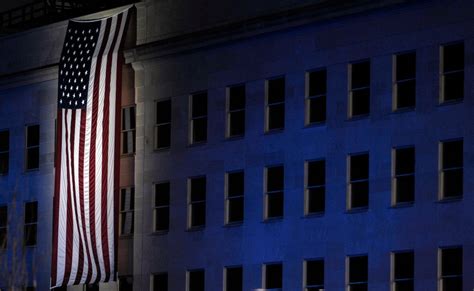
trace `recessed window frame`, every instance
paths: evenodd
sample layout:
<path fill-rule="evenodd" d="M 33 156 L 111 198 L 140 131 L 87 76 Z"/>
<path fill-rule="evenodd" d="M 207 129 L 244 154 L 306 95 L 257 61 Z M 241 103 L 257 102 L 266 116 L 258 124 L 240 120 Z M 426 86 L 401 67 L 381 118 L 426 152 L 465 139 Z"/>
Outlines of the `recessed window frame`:
<path fill-rule="evenodd" d="M 283 164 L 273 164 L 275 165 L 270 165 L 265 167 L 264 174 L 265 183 L 264 184 L 264 221 L 274 220 L 281 219 L 284 217 L 284 210 L 285 202 L 284 204 L 285 180 L 285 168 Z M 274 168 L 278 168 L 276 167 L 281 167 L 283 171 L 283 184 L 281 189 L 273 190 L 268 190 L 269 181 L 269 177 L 268 173 L 269 169 Z M 282 214 L 278 216 L 269 216 L 269 199 L 271 195 L 280 195 L 281 192 L 282 198 Z"/>
<path fill-rule="evenodd" d="M 4 238 L 3 243 L 0 239 L 0 251 L 6 249 L 8 245 L 8 223 L 9 219 L 8 206 L 4 204 L 0 205 L 0 213 L 4 212 L 4 216 L 0 215 L 0 233 Z M 4 221 L 1 220 L 5 219 L 4 220 Z"/>
<path fill-rule="evenodd" d="M 283 263 L 280 261 L 276 262 L 267 262 L 262 265 L 262 287 L 265 289 L 275 288 L 272 286 L 268 286 L 267 278 L 268 276 L 268 267 L 271 266 L 275 266 L 279 265 L 281 268 L 281 287 L 275 287 L 276 289 L 281 288 L 279 289 L 283 288 L 284 278 L 284 270 Z"/>
<path fill-rule="evenodd" d="M 306 291 L 320 290 L 324 290 L 325 278 L 325 262 L 324 258 L 314 258 L 310 259 L 305 259 L 303 263 L 303 290 Z M 323 281 L 322 284 L 312 285 L 308 284 L 308 264 L 312 262 L 317 262 L 322 263 L 322 273 L 323 271 L 322 277 Z"/>
<path fill-rule="evenodd" d="M 154 149 L 157 150 L 165 150 L 170 148 L 171 146 L 171 142 L 172 134 L 171 130 L 172 120 L 172 101 L 169 97 L 168 99 L 164 99 L 156 100 L 155 103 L 155 117 L 154 138 Z M 170 102 L 170 117 L 169 121 L 158 122 L 158 109 L 159 103 L 163 103 L 165 102 Z M 165 127 L 169 127 L 169 145 L 165 146 L 160 146 L 158 145 L 159 141 L 158 137 L 160 129 Z"/>
<path fill-rule="evenodd" d="M 23 240 L 24 246 L 29 247 L 34 247 L 37 245 L 38 241 L 38 236 L 37 238 L 38 230 L 38 201 L 27 201 L 24 205 L 24 238 Z M 34 205 L 34 209 L 36 216 L 32 221 L 27 221 L 27 211 L 28 205 Z M 34 242 L 32 243 L 29 242 L 30 233 L 33 233 L 34 238 Z"/>
<path fill-rule="evenodd" d="M 159 291 L 165 291 L 169 290 L 169 277 L 168 272 L 159 272 L 157 273 L 152 273 L 150 276 L 150 290 L 155 291 L 155 276 L 165 276 L 166 278 L 166 286 L 167 286 L 166 290 L 156 290 Z"/>
<path fill-rule="evenodd" d="M 369 258 L 367 254 L 358 254 L 356 255 L 352 255 L 346 256 L 346 289 L 347 291 L 351 291 L 354 289 L 350 288 L 355 285 L 366 285 L 368 291 L 369 285 L 369 281 L 370 277 L 369 270 Z M 356 258 L 360 258 L 362 257 L 366 257 L 367 261 L 367 280 L 365 281 L 358 281 L 352 282 L 350 276 L 351 278 L 351 269 L 350 267 L 351 259 Z"/>
<path fill-rule="evenodd" d="M 466 54 L 466 50 L 464 41 L 456 41 L 454 42 L 447 43 L 440 45 L 439 50 L 439 99 L 439 104 L 449 103 L 453 103 L 462 101 L 465 97 L 466 91 L 465 92 L 466 78 L 465 74 L 466 64 L 465 58 Z M 444 68 L 445 64 L 444 52 L 447 47 L 451 46 L 460 45 L 461 43 L 463 46 L 463 58 L 464 60 L 462 69 L 450 70 L 445 72 Z M 460 98 L 451 99 L 447 100 L 446 97 L 445 86 L 446 88 L 446 76 L 457 74 L 462 74 L 462 86 L 463 96 Z"/>
<path fill-rule="evenodd" d="M 0 149 L 0 158 L 3 162 L 5 165 L 5 168 L 2 169 L 0 166 L 0 175 L 7 175 L 9 170 L 9 159 L 10 139 L 10 131 L 7 129 L 2 129 L 4 130 L 0 130 L 0 134 L 6 134 L 6 148 L 2 149 Z M 2 162 L 0 162 L 0 164 L 1 166 Z"/>
<path fill-rule="evenodd" d="M 197 230 L 202 229 L 206 226 L 207 204 L 207 179 L 206 175 L 199 175 L 201 176 L 197 176 L 189 177 L 187 183 L 187 193 L 188 191 L 187 198 L 187 229 L 190 230 Z M 196 179 L 204 179 L 205 183 L 205 187 L 204 200 L 199 200 L 193 201 L 192 198 L 192 181 Z M 203 224 L 195 225 L 193 223 L 193 209 L 194 209 L 196 205 L 202 205 L 200 204 L 204 204 L 204 213 Z"/>
<path fill-rule="evenodd" d="M 135 187 L 133 186 L 129 186 L 127 187 L 121 187 L 120 190 L 120 205 L 119 214 L 120 212 L 119 223 L 120 226 L 119 231 L 119 235 L 122 237 L 133 236 L 134 232 L 134 223 L 135 219 L 134 215 L 135 201 L 134 202 L 135 194 Z M 131 227 L 130 232 L 124 232 L 124 218 L 125 216 L 125 219 L 131 215 Z M 125 194 L 125 199 L 127 199 L 127 191 L 129 191 L 130 195 L 129 200 L 130 198 L 130 204 L 128 209 L 125 209 L 124 201 L 121 201 Z"/>
<path fill-rule="evenodd" d="M 321 215 L 325 213 L 326 195 L 326 181 L 327 183 L 326 174 L 326 160 L 323 158 L 319 158 L 321 159 L 306 160 L 304 165 L 305 169 L 304 183 L 305 187 L 304 194 L 304 212 L 305 216 L 314 215 Z M 315 185 L 309 185 L 309 171 L 311 163 L 323 163 L 324 171 L 324 183 Z M 311 193 L 310 193 L 312 189 L 317 189 L 315 190 L 322 189 L 323 191 L 323 197 L 324 203 L 321 211 L 310 211 L 310 197 Z"/>
<path fill-rule="evenodd" d="M 236 138 L 245 136 L 246 126 L 246 109 L 247 97 L 246 86 L 243 82 L 242 84 L 237 84 L 226 87 L 226 130 L 225 137 L 229 139 L 230 138 Z M 231 109 L 231 106 L 232 90 L 238 88 L 243 88 L 244 93 L 243 94 L 243 108 Z M 240 134 L 232 134 L 232 126 L 233 122 L 232 121 L 235 114 L 243 114 L 243 132 Z"/>
<path fill-rule="evenodd" d="M 170 208 L 171 200 L 171 184 L 169 180 L 165 180 L 167 181 L 161 181 L 153 184 L 153 194 L 154 192 L 153 199 L 153 232 L 158 233 L 165 233 L 169 231 L 170 225 L 170 214 L 171 206 Z M 158 205 L 157 204 L 157 195 L 158 185 L 168 184 L 168 199 L 167 197 L 168 204 Z M 167 227 L 164 229 L 158 229 L 157 226 L 157 219 L 158 213 L 159 211 L 163 211 L 167 212 L 168 222 Z"/>
<path fill-rule="evenodd" d="M 411 145 L 404 146 L 392 147 L 392 170 L 391 168 L 392 176 L 392 195 L 391 204 L 392 206 L 405 205 L 409 205 L 415 203 L 416 189 L 416 151 L 415 146 Z M 413 149 L 413 172 L 401 174 L 397 173 L 397 152 L 400 150 L 406 150 L 408 149 Z M 398 179 L 405 179 L 405 177 L 413 177 L 413 199 L 410 201 L 399 202 L 397 198 L 398 198 L 398 192 L 397 185 Z"/>
<path fill-rule="evenodd" d="M 347 171 L 346 175 L 347 179 L 347 189 L 346 210 L 350 212 L 352 211 L 367 210 L 370 204 L 370 156 L 368 151 L 364 152 L 360 152 L 348 154 L 346 164 Z M 360 156 L 363 155 L 367 155 L 368 168 L 367 179 L 357 179 L 353 180 L 351 176 L 351 159 L 356 156 Z M 367 195 L 367 205 L 354 207 L 352 205 L 353 196 L 352 198 L 353 191 L 352 189 L 354 183 L 367 183 L 368 192 Z"/>
<path fill-rule="evenodd" d="M 372 81 L 371 79 L 372 75 L 371 68 L 372 64 L 370 59 L 363 59 L 357 61 L 351 62 L 348 66 L 348 72 L 349 70 L 348 79 L 348 87 L 349 92 L 348 97 L 349 97 L 348 106 L 348 119 L 356 119 L 365 118 L 369 116 L 371 112 L 371 89 Z M 361 64 L 366 62 L 368 62 L 369 70 L 369 84 L 365 86 L 353 87 L 353 66 Z M 364 91 L 362 90 L 368 90 L 368 112 L 360 114 L 354 114 L 354 92 Z"/>
<path fill-rule="evenodd" d="M 393 71 L 392 69 L 393 86 L 392 111 L 408 110 L 416 108 L 416 97 L 417 77 L 416 79 L 417 71 L 417 57 L 416 50 L 412 50 L 398 53 L 393 55 L 392 60 L 392 65 Z M 415 59 L 415 68 L 414 75 L 415 76 L 401 79 L 398 79 L 397 73 L 399 64 L 398 63 L 398 58 L 404 56 L 410 55 L 413 54 Z M 413 105 L 407 106 L 399 107 L 398 103 L 399 99 L 399 87 L 411 82 L 415 83 L 414 84 L 414 96 Z"/>
<path fill-rule="evenodd" d="M 451 200 L 462 199 L 464 192 L 464 187 L 463 185 L 465 180 L 464 177 L 464 138 L 457 138 L 456 139 L 440 140 L 438 147 L 439 147 L 438 154 L 438 185 L 438 200 L 442 201 L 443 200 Z M 452 142 L 461 142 L 463 147 L 462 158 L 462 166 L 453 167 L 445 168 L 443 164 L 444 152 L 444 148 L 445 144 Z M 444 187 L 445 181 L 445 173 L 451 171 L 459 171 L 460 169 L 462 177 L 461 191 L 461 195 L 446 196 Z"/>
<path fill-rule="evenodd" d="M 400 251 L 395 251 L 391 252 L 391 273 L 390 271 L 391 277 L 391 291 L 401 291 L 397 289 L 398 285 L 398 284 L 402 284 L 406 282 L 411 282 L 414 287 L 415 275 L 415 254 L 413 250 L 404 250 Z M 413 257 L 413 273 L 411 277 L 401 278 L 397 278 L 396 270 L 397 268 L 396 264 L 398 255 L 402 255 L 404 254 L 411 254 Z"/>
<path fill-rule="evenodd" d="M 39 161 L 40 159 L 39 154 L 40 142 L 41 138 L 40 133 L 40 125 L 38 124 L 31 124 L 25 126 L 25 166 L 24 166 L 26 171 L 32 171 L 39 170 L 39 165 L 40 167 Z M 28 129 L 31 127 L 35 127 L 37 126 L 38 128 L 38 144 L 36 144 L 28 146 L 28 141 L 30 137 L 29 138 Z M 37 150 L 38 152 L 38 156 L 37 167 L 30 167 L 28 162 L 30 154 L 30 151 L 35 151 Z"/>
<path fill-rule="evenodd" d="M 464 286 L 464 270 L 463 266 L 464 262 L 464 251 L 462 246 L 444 246 L 446 247 L 442 247 L 438 248 L 438 290 L 441 291 L 445 291 L 444 286 L 443 288 L 444 282 L 444 280 L 449 279 L 453 279 L 460 278 L 462 286 L 463 284 Z M 443 267 L 443 251 L 447 250 L 451 250 L 453 249 L 460 249 L 461 253 L 461 274 L 449 275 L 444 275 L 443 272 L 444 272 Z"/>
<path fill-rule="evenodd" d="M 188 122 L 189 126 L 189 135 L 188 137 L 189 145 L 204 144 L 208 141 L 208 128 L 209 124 L 208 120 L 209 110 L 209 95 L 207 90 L 203 90 L 205 91 L 200 91 L 190 94 L 188 98 L 188 106 L 189 106 L 188 110 L 189 114 L 188 113 L 189 118 Z M 195 102 L 194 98 L 200 95 L 205 93 L 206 99 L 205 114 L 201 115 L 194 116 L 193 107 L 194 102 Z M 194 133 L 196 131 L 195 126 L 195 122 L 205 120 L 205 136 L 203 140 L 195 140 Z"/>
<path fill-rule="evenodd" d="M 229 274 L 229 270 L 233 270 L 240 269 L 241 274 L 241 278 L 240 284 L 242 285 L 242 289 L 239 291 L 243 291 L 243 287 L 244 279 L 243 281 L 244 275 L 244 270 L 242 265 L 233 265 L 229 266 L 225 266 L 224 269 L 224 275 L 223 273 L 224 279 L 223 277 L 224 286 L 223 290 L 226 291 L 231 291 L 231 289 L 229 289 L 229 284 L 228 280 Z"/>
<path fill-rule="evenodd" d="M 235 170 L 227 172 L 226 171 L 225 178 L 225 223 L 226 225 L 233 224 L 242 224 L 245 218 L 245 171 L 242 169 L 238 170 Z M 243 183 L 242 188 L 243 192 L 239 195 L 237 195 L 229 196 L 229 176 L 235 174 L 240 174 L 240 172 L 243 176 Z M 238 200 L 242 200 L 243 209 L 242 210 L 242 220 L 238 220 L 232 221 L 231 222 L 230 215 L 231 204 Z"/>
<path fill-rule="evenodd" d="M 204 285 L 202 290 L 205 290 L 206 286 L 205 274 L 205 270 L 204 268 L 201 268 L 197 269 L 188 269 L 186 272 L 186 291 L 194 291 L 194 290 L 191 285 L 191 277 L 192 273 L 197 272 L 202 272 L 203 274 L 203 285 Z"/>
<path fill-rule="evenodd" d="M 320 68 L 312 70 L 306 72 L 305 77 L 306 82 L 305 83 L 305 126 L 325 124 L 327 119 L 327 68 Z M 317 94 L 311 94 L 311 76 L 315 73 L 324 73 L 324 81 L 325 85 L 324 92 Z M 317 102 L 320 101 L 324 106 L 323 112 L 325 117 L 320 120 L 311 122 L 311 108 L 312 110 L 311 103 L 313 102 Z"/>
<path fill-rule="evenodd" d="M 121 137 L 121 155 L 131 155 L 135 154 L 136 150 L 136 106 L 134 105 L 124 106 L 121 111 L 122 112 Z M 130 152 L 128 149 L 128 143 L 127 146 L 127 150 L 125 153 L 125 139 L 129 140 L 130 137 L 132 140 L 132 148 Z M 127 114 L 130 124 L 126 124 L 126 120 Z M 132 122 L 132 116 L 133 118 L 133 125 Z"/>
<path fill-rule="evenodd" d="M 285 106 L 286 100 L 286 79 L 284 75 L 279 75 L 281 76 L 276 76 L 265 80 L 265 133 L 283 131 L 285 128 L 286 110 Z M 283 101 L 269 102 L 270 84 L 272 82 L 279 79 L 283 79 L 284 88 L 283 91 Z M 271 109 L 279 106 L 283 106 L 283 116 L 282 127 L 270 128 L 270 119 Z"/>

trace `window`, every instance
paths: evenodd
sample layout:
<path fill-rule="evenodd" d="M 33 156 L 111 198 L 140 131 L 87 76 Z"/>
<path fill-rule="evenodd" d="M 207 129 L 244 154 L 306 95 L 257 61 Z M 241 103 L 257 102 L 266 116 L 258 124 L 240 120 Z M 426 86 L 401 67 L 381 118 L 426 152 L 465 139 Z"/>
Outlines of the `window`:
<path fill-rule="evenodd" d="M 266 96 L 266 131 L 279 130 L 284 129 L 285 121 L 285 78 L 283 77 L 267 80 L 266 85 L 267 85 Z"/>
<path fill-rule="evenodd" d="M 155 189 L 154 212 L 154 231 L 165 231 L 169 230 L 169 225 L 170 203 L 170 183 L 168 182 L 161 183 L 155 184 Z"/>
<path fill-rule="evenodd" d="M 133 276 L 119 276 L 119 291 L 133 291 Z"/>
<path fill-rule="evenodd" d="M 449 141 L 441 142 L 440 147 L 440 199 L 453 198 L 457 198 L 462 197 L 463 193 L 463 140 L 455 140 L 453 141 Z"/>
<path fill-rule="evenodd" d="M 124 236 L 133 234 L 134 230 L 134 187 L 130 187 L 121 189 L 120 206 L 120 234 Z"/>
<path fill-rule="evenodd" d="M 392 178 L 393 196 L 392 205 L 412 202 L 414 201 L 415 185 L 415 147 L 404 147 L 402 148 L 395 148 L 393 151 L 393 174 Z"/>
<path fill-rule="evenodd" d="M 136 135 L 135 126 L 135 107 L 126 107 L 122 109 L 122 154 L 131 154 L 135 152 L 135 133 Z"/>
<path fill-rule="evenodd" d="M 204 291 L 205 289 L 205 274 L 204 270 L 200 269 L 201 270 L 194 270 L 188 271 L 187 275 L 188 283 L 187 290 L 185 291 Z"/>
<path fill-rule="evenodd" d="M 234 266 L 232 267 L 226 267 L 225 270 L 225 291 L 243 291 L 243 268 L 240 266 Z"/>
<path fill-rule="evenodd" d="M 208 122 L 207 113 L 207 92 L 202 92 L 191 95 L 190 100 L 190 114 L 191 118 L 190 123 L 190 142 L 191 144 L 203 142 L 206 142 L 207 138 L 207 120 Z"/>
<path fill-rule="evenodd" d="M 456 247 L 454 248 L 444 248 L 440 249 L 439 254 L 439 261 L 440 259 L 439 268 L 439 281 L 440 291 L 454 291 L 463 290 L 463 251 L 461 247 Z"/>
<path fill-rule="evenodd" d="M 284 211 L 284 169 L 282 165 L 278 166 L 266 167 L 266 182 L 265 205 L 265 219 L 278 218 L 283 217 Z"/>
<path fill-rule="evenodd" d="M 317 260 L 305 260 L 305 276 L 304 281 L 305 287 L 304 291 L 319 291 L 324 289 L 324 259 L 319 259 Z"/>
<path fill-rule="evenodd" d="M 394 74 L 395 72 L 394 89 L 394 104 L 393 108 L 394 110 L 406 108 L 410 108 L 415 107 L 416 103 L 416 52 L 409 52 L 395 55 L 394 59 L 395 67 Z"/>
<path fill-rule="evenodd" d="M 264 282 L 265 286 L 262 286 L 267 289 L 277 288 L 282 288 L 283 284 L 283 268 L 281 263 L 270 263 L 264 265 Z"/>
<path fill-rule="evenodd" d="M 326 68 L 321 70 L 307 72 L 306 77 L 307 81 L 306 114 L 306 125 L 325 122 L 326 120 L 326 107 L 327 85 L 327 79 Z"/>
<path fill-rule="evenodd" d="M 392 291 L 414 291 L 414 254 L 411 250 L 406 252 L 398 252 L 392 253 Z"/>
<path fill-rule="evenodd" d="M 368 291 L 368 258 L 365 254 L 364 256 L 354 256 L 348 257 L 347 263 L 348 265 L 348 291 Z"/>
<path fill-rule="evenodd" d="M 156 113 L 155 136 L 155 148 L 158 149 L 169 148 L 171 143 L 171 110 L 172 112 L 171 104 L 171 100 L 162 101 L 156 102 Z"/>
<path fill-rule="evenodd" d="M 246 98 L 245 85 L 239 85 L 237 86 L 233 86 L 228 88 L 227 111 L 227 137 L 231 137 L 242 136 L 245 134 L 245 112 Z"/>
<path fill-rule="evenodd" d="M 153 274 L 152 277 L 152 286 L 151 290 L 154 291 L 168 291 L 168 274 L 166 273 L 160 273 L 158 274 Z"/>
<path fill-rule="evenodd" d="M 367 59 L 367 61 L 358 62 L 350 65 L 350 85 L 349 116 L 350 118 L 360 116 L 368 115 L 370 112 L 370 63 Z"/>
<path fill-rule="evenodd" d="M 369 155 L 366 153 L 362 154 L 349 155 L 349 171 L 348 200 L 348 209 L 360 208 L 364 208 L 368 207 L 369 201 Z"/>
<path fill-rule="evenodd" d="M 202 227 L 205 226 L 206 220 L 206 177 L 197 177 L 195 178 L 190 178 L 188 181 L 188 189 L 189 193 L 188 200 L 188 228 Z"/>
<path fill-rule="evenodd" d="M 97 284 L 88 284 L 84 286 L 86 287 L 85 290 L 88 291 L 99 291 L 99 285 Z M 67 291 L 67 287 L 63 290 Z M 54 290 L 56 291 L 56 287 Z"/>
<path fill-rule="evenodd" d="M 441 90 L 441 102 L 460 100 L 464 99 L 464 42 L 441 46 L 441 82 L 440 86 Z"/>
<path fill-rule="evenodd" d="M 40 134 L 39 125 L 31 125 L 26 127 L 26 170 L 39 169 L 39 148 Z"/>
<path fill-rule="evenodd" d="M 5 249 L 7 246 L 8 223 L 8 209 L 6 205 L 2 205 L 4 206 L 0 206 L 0 249 Z"/>
<path fill-rule="evenodd" d="M 23 289 L 26 291 L 36 291 L 36 287 L 32 286 L 29 286 Z"/>
<path fill-rule="evenodd" d="M 5 131 L 0 131 L 0 175 L 4 175 L 8 173 L 9 165 L 9 131 L 7 130 L 3 130 Z"/>
<path fill-rule="evenodd" d="M 306 162 L 306 187 L 305 191 L 306 197 L 305 214 L 323 213 L 325 210 L 325 184 L 326 180 L 325 175 L 325 160 L 318 160 L 316 161 L 310 161 Z"/>
<path fill-rule="evenodd" d="M 35 246 L 37 242 L 37 226 L 38 218 L 37 205 L 37 201 L 33 201 L 35 202 L 29 202 L 25 203 L 24 223 L 24 245 L 27 246 Z"/>
<path fill-rule="evenodd" d="M 226 190 L 226 223 L 235 223 L 242 222 L 244 218 L 244 171 L 228 172 L 226 178 L 227 185 Z"/>

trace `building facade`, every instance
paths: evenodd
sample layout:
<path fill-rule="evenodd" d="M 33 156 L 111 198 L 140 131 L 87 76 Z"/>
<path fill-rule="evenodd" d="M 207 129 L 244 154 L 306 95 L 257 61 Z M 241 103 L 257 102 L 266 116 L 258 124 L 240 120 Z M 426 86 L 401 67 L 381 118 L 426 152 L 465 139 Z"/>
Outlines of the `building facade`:
<path fill-rule="evenodd" d="M 238 8 L 232 1 L 149 1 L 136 3 L 136 16 L 130 25 L 125 54 L 122 137 L 119 260 L 120 290 L 254 290 L 259 288 L 283 290 L 414 290 L 465 291 L 474 289 L 474 221 L 472 217 L 474 160 L 474 89 L 470 81 L 474 73 L 474 4 L 470 1 L 293 1 L 241 1 Z M 11 218 L 0 230 L 6 229 L 5 255 L 19 254 L 26 268 L 28 286 L 47 291 L 49 284 L 57 78 L 57 67 L 66 21 L 2 37 L 0 51 L 3 60 L 0 65 L 0 169 L 7 169 L 0 178 L 3 191 L 0 206 Z M 100 290 L 118 290 L 118 284 L 100 284 Z"/>

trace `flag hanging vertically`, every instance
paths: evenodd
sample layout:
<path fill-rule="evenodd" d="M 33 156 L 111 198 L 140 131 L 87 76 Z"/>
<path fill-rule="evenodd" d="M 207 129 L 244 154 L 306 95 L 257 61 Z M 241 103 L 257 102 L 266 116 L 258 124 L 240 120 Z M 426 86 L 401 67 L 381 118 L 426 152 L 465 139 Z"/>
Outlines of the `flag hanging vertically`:
<path fill-rule="evenodd" d="M 53 237 L 51 271 L 51 287 L 112 281 L 116 280 L 118 199 L 120 110 L 121 74 L 122 57 L 120 51 L 129 11 L 125 11 L 108 18 L 88 21 L 70 21 L 67 30 L 59 65 L 58 90 L 56 165 L 53 222 Z"/>

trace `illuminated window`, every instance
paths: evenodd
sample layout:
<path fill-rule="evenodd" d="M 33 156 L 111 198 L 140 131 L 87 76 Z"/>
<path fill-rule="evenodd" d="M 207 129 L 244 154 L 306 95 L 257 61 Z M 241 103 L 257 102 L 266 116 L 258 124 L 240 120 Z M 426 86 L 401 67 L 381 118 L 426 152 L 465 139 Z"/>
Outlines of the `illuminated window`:
<path fill-rule="evenodd" d="M 122 154 L 130 154 L 135 152 L 135 137 L 136 133 L 135 126 L 136 126 L 135 121 L 135 107 L 126 107 L 122 109 Z"/>
<path fill-rule="evenodd" d="M 156 113 L 155 136 L 155 148 L 160 149 L 169 148 L 171 143 L 171 100 L 162 101 L 156 102 Z"/>
<path fill-rule="evenodd" d="M 461 43 L 456 43 L 442 46 L 441 49 L 441 85 L 441 102 L 460 100 L 464 99 L 464 43 L 460 42 Z"/>
<path fill-rule="evenodd" d="M 306 73 L 307 85 L 306 108 L 306 125 L 325 122 L 326 120 L 326 105 L 327 89 L 326 70 L 324 69 L 322 70 L 311 71 Z"/>
<path fill-rule="evenodd" d="M 40 129 L 39 125 L 31 125 L 26 127 L 26 170 L 39 169 L 39 155 L 40 133 Z"/>
<path fill-rule="evenodd" d="M 208 118 L 207 97 L 207 92 L 202 92 L 191 95 L 190 98 L 190 144 L 205 142 L 207 141 L 207 126 Z"/>

